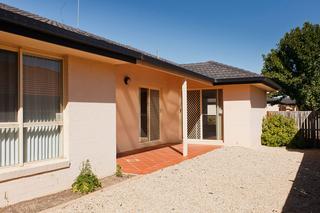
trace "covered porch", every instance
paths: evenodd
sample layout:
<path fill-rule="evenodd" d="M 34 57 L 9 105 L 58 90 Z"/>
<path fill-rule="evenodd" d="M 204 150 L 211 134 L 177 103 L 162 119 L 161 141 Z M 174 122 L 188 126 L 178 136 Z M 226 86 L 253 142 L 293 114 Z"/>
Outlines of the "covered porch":
<path fill-rule="evenodd" d="M 118 154 L 117 159 L 117 164 L 121 166 L 123 172 L 133 174 L 147 174 L 181 162 L 185 160 L 190 159 L 214 150 L 220 148 L 221 146 L 204 145 L 194 144 L 188 144 L 188 157 L 183 157 L 182 155 L 183 147 L 181 143 L 175 144 L 163 144 L 151 147 L 138 150 L 131 151 L 124 153 Z"/>
<path fill-rule="evenodd" d="M 210 80 L 198 79 L 192 76 L 186 76 L 149 66 L 145 64 L 138 64 L 136 65 L 126 65 L 118 66 L 117 75 L 117 89 L 116 93 L 117 107 L 117 153 L 121 155 L 130 151 L 140 150 L 146 148 L 155 148 L 164 144 L 173 144 L 180 142 L 180 155 L 188 156 L 188 148 L 194 144 L 210 146 L 219 145 L 223 145 L 223 87 L 219 86 L 214 86 Z"/>
<path fill-rule="evenodd" d="M 197 82 L 190 80 L 184 80 L 182 84 L 182 108 L 182 129 L 183 156 L 188 156 L 188 144 L 211 145 L 223 145 L 223 89 L 222 87 L 203 85 L 205 84 Z"/>

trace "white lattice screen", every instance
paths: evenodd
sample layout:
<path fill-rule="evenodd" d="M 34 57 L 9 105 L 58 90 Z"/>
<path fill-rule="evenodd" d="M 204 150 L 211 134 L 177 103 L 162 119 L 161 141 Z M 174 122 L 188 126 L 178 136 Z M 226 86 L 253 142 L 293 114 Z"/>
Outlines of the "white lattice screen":
<path fill-rule="evenodd" d="M 201 137 L 201 132 L 200 119 L 201 115 L 200 108 L 200 90 L 191 90 L 187 92 L 187 110 L 188 116 L 187 120 L 188 138 L 191 139 L 200 139 Z"/>

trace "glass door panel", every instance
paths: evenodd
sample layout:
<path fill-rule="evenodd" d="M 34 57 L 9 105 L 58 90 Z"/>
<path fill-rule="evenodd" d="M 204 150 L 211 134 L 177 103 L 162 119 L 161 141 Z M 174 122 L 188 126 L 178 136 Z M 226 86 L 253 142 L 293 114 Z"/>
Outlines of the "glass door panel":
<path fill-rule="evenodd" d="M 151 88 L 150 93 L 150 140 L 152 141 L 161 139 L 160 138 L 160 102 L 159 104 L 160 99 L 159 90 L 152 90 Z"/>
<path fill-rule="evenodd" d="M 149 130 L 148 125 L 148 102 L 149 90 L 145 88 L 140 88 L 140 140 L 143 141 L 148 141 Z"/>
<path fill-rule="evenodd" d="M 202 93 L 202 127 L 203 139 L 217 139 L 217 90 L 203 90 Z"/>
<path fill-rule="evenodd" d="M 145 88 L 140 88 L 140 141 L 142 142 L 159 140 L 160 138 L 160 91 L 158 90 L 149 89 Z"/>

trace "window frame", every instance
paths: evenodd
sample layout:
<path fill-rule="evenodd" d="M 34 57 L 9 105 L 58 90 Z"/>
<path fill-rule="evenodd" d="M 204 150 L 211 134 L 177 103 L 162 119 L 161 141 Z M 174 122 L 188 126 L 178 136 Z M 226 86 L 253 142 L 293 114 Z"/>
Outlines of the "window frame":
<path fill-rule="evenodd" d="M 139 142 L 142 143 L 149 143 L 161 141 L 161 90 L 162 89 L 148 86 L 142 86 L 144 85 L 140 86 L 139 86 L 138 90 L 139 110 Z M 151 90 L 157 90 L 159 93 L 159 139 L 154 140 L 150 140 L 150 99 Z M 148 90 L 147 105 L 147 124 L 148 128 L 147 137 L 141 137 L 141 93 L 141 89 L 146 89 Z M 144 139 L 147 138 L 147 140 Z"/>
<path fill-rule="evenodd" d="M 0 129 L 17 128 L 18 130 L 18 152 L 19 156 L 18 159 L 18 163 L 13 165 L 5 166 L 0 167 L 0 170 L 5 169 L 3 168 L 22 166 L 30 164 L 35 164 L 44 161 L 52 161 L 66 157 L 65 149 L 64 136 L 64 109 L 66 105 L 66 79 L 66 58 L 62 56 L 58 56 L 54 54 L 50 54 L 40 51 L 36 51 L 25 48 L 8 46 L 6 45 L 0 44 L 0 49 L 17 53 L 18 73 L 18 101 L 17 122 L 0 122 Z M 60 77 L 59 86 L 61 89 L 60 94 L 60 112 L 62 116 L 62 119 L 58 121 L 42 122 L 23 122 L 23 100 L 24 96 L 23 73 L 23 58 L 26 54 L 26 56 L 32 56 L 52 60 L 56 60 L 60 61 L 61 65 L 61 73 Z M 33 127 L 37 126 L 57 126 L 61 127 L 60 139 L 61 141 L 59 148 L 59 157 L 34 161 L 30 162 L 24 162 L 24 145 L 23 136 L 24 128 Z"/>

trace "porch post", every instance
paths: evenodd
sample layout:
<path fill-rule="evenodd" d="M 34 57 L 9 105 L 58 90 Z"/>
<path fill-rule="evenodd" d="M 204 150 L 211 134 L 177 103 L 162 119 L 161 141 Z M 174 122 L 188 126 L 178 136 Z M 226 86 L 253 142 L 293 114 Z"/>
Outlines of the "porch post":
<path fill-rule="evenodd" d="M 188 154 L 188 150 L 187 133 L 188 135 L 187 128 L 187 80 L 184 80 L 182 86 L 182 121 L 182 127 L 183 133 L 182 131 L 183 141 L 183 156 L 187 156 Z"/>

